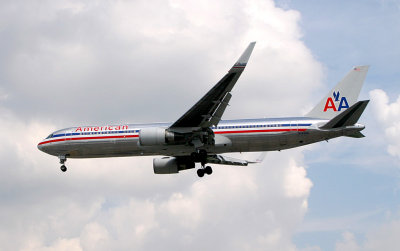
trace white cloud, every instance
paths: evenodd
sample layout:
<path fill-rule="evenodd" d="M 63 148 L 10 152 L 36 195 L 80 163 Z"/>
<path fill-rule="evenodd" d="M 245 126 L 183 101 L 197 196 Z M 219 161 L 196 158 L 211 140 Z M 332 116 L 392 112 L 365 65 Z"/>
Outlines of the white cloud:
<path fill-rule="evenodd" d="M 293 160 L 289 167 L 286 171 L 284 186 L 286 193 L 287 197 L 307 197 L 309 194 L 312 184 L 311 180 L 306 177 L 306 171 L 304 167 L 301 167 L 297 166 Z"/>
<path fill-rule="evenodd" d="M 32 240 L 27 244 L 27 246 L 22 248 L 21 251 L 80 251 L 84 250 L 80 247 L 80 242 L 78 238 L 74 238 L 72 239 L 59 239 L 55 241 L 52 245 L 48 246 L 42 246 L 43 243 Z"/>
<path fill-rule="evenodd" d="M 293 10 L 283 10 L 275 7 L 273 1 L 238 1 L 201 2 L 195 1 L 143 1 L 88 4 L 65 1 L 44 5 L 37 14 L 32 12 L 32 6 L 19 6 L 14 2 L 5 4 L 2 17 L 11 19 L 12 26 L 6 26 L 5 31 L 16 35 L 9 37 L 10 47 L 3 46 L 0 50 L 4 50 L 4 91 L 9 95 L 7 107 L 27 117 L 49 117 L 69 121 L 83 121 L 87 123 L 117 121 L 128 119 L 147 121 L 152 118 L 141 107 L 146 102 L 148 111 L 159 112 L 160 121 L 172 120 L 183 113 L 185 109 L 168 109 L 159 106 L 157 100 L 163 99 L 166 107 L 188 107 L 219 80 L 234 62 L 248 43 L 255 40 L 257 44 L 249 65 L 234 92 L 231 107 L 227 112 L 226 117 L 236 117 L 236 113 L 254 117 L 285 114 L 298 115 L 302 112 L 302 107 L 314 102 L 309 99 L 313 90 L 321 84 L 322 68 L 301 40 L 301 31 L 299 27 L 300 14 Z M 132 115 L 125 112 L 125 107 L 135 107 Z M 281 97 L 290 97 L 290 102 L 282 102 Z M 26 104 L 30 104 L 33 112 L 26 111 Z M 64 104 L 67 100 L 70 109 L 64 110 Z"/>
<path fill-rule="evenodd" d="M 93 223 L 88 223 L 83 229 L 79 239 L 80 240 L 80 244 L 83 250 L 94 250 L 110 250 L 111 246 L 108 246 L 109 240 L 110 238 L 108 230 L 103 226 L 96 222 L 91 222 Z"/>
<path fill-rule="evenodd" d="M 372 101 L 372 107 L 374 114 L 379 121 L 382 126 L 384 130 L 385 137 L 388 144 L 387 150 L 392 156 L 400 157 L 400 95 L 395 102 L 391 103 L 389 102 L 389 98 L 384 90 L 377 89 L 370 92 L 370 96 Z"/>
<path fill-rule="evenodd" d="M 244 168 L 238 167 L 215 166 L 213 175 L 199 180 L 193 171 L 186 171 L 176 175 L 153 175 L 151 167 L 151 157 L 92 160 L 68 160 L 68 173 L 60 173 L 57 158 L 43 154 L 36 149 L 37 142 L 56 129 L 72 125 L 77 121 L 83 124 L 99 121 L 113 122 L 128 118 L 138 120 L 173 120 L 182 114 L 222 76 L 250 41 L 258 41 L 250 63 L 234 91 L 232 103 L 225 117 L 255 117 L 285 113 L 300 114 L 299 107 L 308 105 L 311 91 L 321 83 L 321 67 L 301 41 L 300 14 L 295 11 L 285 11 L 275 7 L 273 1 L 245 1 L 199 2 L 177 1 L 99 2 L 91 4 L 63 1 L 57 4 L 50 1 L 36 13 L 31 5 L 21 6 L 16 3 L 2 3 L 8 8 L 0 8 L 1 18 L 11 24 L 5 31 L 10 33 L 10 45 L 3 47 L 5 57 L 1 59 L 6 79 L 2 91 L 10 97 L 1 100 L 0 131 L 0 153 L 1 168 L 0 173 L 0 246 L 8 250 L 111 250 L 187 249 L 196 250 L 214 249 L 225 250 L 295 250 L 291 238 L 307 210 L 307 200 L 312 186 L 300 150 L 285 151 L 268 155 L 264 163 Z"/>
<path fill-rule="evenodd" d="M 342 232 L 342 236 L 343 240 L 336 243 L 336 247 L 335 250 L 338 251 L 356 251 L 360 250 L 360 248 L 357 243 L 357 242 L 353 233 L 347 231 L 343 233 Z"/>
<path fill-rule="evenodd" d="M 378 226 L 374 229 L 368 231 L 363 241 L 357 241 L 354 234 L 347 231 L 342 234 L 342 239 L 336 243 L 336 251 L 354 251 L 363 250 L 368 251 L 391 250 L 397 250 L 400 243 L 398 236 L 400 235 L 400 221 L 395 219 L 394 219 L 389 222 L 385 223 L 380 226 Z"/>
<path fill-rule="evenodd" d="M 310 246 L 303 248 L 299 249 L 299 251 L 321 251 L 322 249 L 318 246 Z"/>
<path fill-rule="evenodd" d="M 378 228 L 366 235 L 366 239 L 363 250 L 369 250 L 373 251 L 382 250 L 397 250 L 400 244 L 399 236 L 400 236 L 400 220 L 392 220 L 391 222 L 384 224 Z"/>

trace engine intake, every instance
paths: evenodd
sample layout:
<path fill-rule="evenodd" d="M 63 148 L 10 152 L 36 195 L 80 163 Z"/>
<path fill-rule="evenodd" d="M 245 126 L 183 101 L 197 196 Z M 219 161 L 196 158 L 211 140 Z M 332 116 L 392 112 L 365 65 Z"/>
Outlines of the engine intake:
<path fill-rule="evenodd" d="M 195 167 L 195 163 L 191 161 L 180 161 L 175 157 L 164 157 L 160 158 L 154 158 L 153 161 L 153 169 L 155 174 L 170 174 L 177 173 L 182 170 L 190 169 Z"/>

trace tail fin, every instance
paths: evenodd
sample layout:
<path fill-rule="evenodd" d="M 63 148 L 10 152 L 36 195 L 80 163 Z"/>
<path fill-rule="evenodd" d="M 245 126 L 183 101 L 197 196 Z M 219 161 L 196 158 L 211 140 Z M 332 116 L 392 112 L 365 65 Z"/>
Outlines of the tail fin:
<path fill-rule="evenodd" d="M 322 99 L 319 104 L 312 109 L 306 116 L 310 117 L 327 119 L 331 119 L 333 118 L 347 109 L 356 103 L 367 73 L 370 66 L 356 66 L 330 91 L 325 98 Z"/>
<path fill-rule="evenodd" d="M 328 129 L 337 128 L 355 125 L 358 121 L 369 102 L 369 100 L 365 100 L 363 101 L 359 101 L 355 104 L 353 105 L 345 111 L 338 115 L 333 118 L 323 126 L 322 125 L 321 129 Z"/>

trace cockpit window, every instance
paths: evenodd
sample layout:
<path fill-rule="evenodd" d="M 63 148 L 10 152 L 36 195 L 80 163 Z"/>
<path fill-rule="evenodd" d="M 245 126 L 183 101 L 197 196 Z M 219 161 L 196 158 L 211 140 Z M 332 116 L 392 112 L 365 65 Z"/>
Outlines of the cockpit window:
<path fill-rule="evenodd" d="M 46 139 L 52 138 L 53 136 L 53 134 L 50 134 Z"/>

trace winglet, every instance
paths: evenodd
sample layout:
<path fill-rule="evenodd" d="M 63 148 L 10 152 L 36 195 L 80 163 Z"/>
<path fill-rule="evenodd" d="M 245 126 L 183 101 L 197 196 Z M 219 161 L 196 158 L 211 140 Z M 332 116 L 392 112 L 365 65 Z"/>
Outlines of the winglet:
<path fill-rule="evenodd" d="M 234 65 L 222 79 L 210 90 L 193 106 L 181 117 L 169 127 L 169 130 L 177 132 L 188 131 L 183 127 L 189 127 L 197 131 L 200 128 L 207 128 L 213 125 L 217 125 L 219 122 L 227 106 L 232 95 L 230 93 L 232 89 L 241 75 L 249 59 L 255 45 L 255 42 L 251 42 Z"/>
<path fill-rule="evenodd" d="M 256 43 L 257 42 L 251 42 L 234 65 L 233 68 L 244 68 L 249 60 L 251 54 L 253 50 Z"/>

